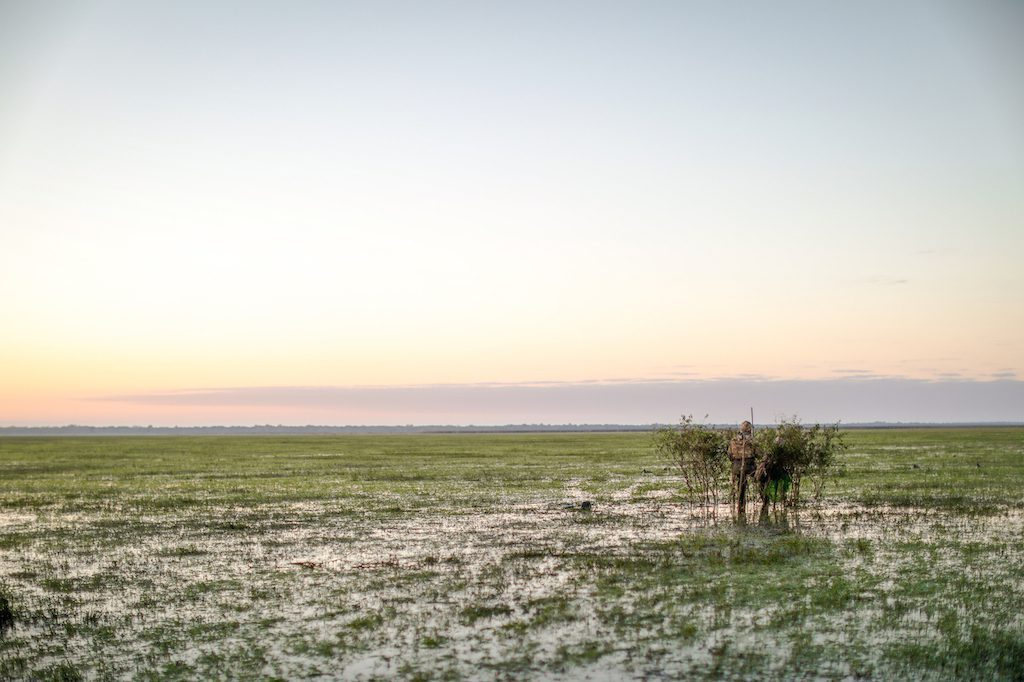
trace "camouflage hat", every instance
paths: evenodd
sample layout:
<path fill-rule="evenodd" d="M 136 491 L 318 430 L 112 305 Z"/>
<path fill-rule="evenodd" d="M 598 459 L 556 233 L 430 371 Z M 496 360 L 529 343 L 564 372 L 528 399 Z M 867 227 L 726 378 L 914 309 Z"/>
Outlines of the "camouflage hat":
<path fill-rule="evenodd" d="M 752 426 L 751 422 L 744 420 L 740 425 L 740 433 L 752 433 Z"/>

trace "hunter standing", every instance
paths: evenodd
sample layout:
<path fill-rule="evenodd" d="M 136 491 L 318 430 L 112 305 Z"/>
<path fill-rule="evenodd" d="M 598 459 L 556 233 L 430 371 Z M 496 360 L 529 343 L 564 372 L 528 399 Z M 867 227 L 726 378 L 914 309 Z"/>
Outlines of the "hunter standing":
<path fill-rule="evenodd" d="M 743 421 L 740 425 L 738 434 L 732 437 L 729 443 L 728 450 L 732 465 L 732 483 L 737 505 L 737 511 L 741 514 L 745 512 L 745 500 L 749 481 L 753 478 L 755 468 L 756 450 L 753 438 L 753 428 L 751 422 Z"/>

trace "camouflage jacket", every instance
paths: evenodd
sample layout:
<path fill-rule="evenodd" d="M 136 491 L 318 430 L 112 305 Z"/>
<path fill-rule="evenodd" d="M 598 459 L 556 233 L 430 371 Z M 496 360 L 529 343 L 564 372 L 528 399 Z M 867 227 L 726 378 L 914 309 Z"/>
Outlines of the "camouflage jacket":
<path fill-rule="evenodd" d="M 728 451 L 730 458 L 735 461 L 745 459 L 749 462 L 753 462 L 756 455 L 756 451 L 753 439 L 750 435 L 737 434 L 729 441 Z"/>

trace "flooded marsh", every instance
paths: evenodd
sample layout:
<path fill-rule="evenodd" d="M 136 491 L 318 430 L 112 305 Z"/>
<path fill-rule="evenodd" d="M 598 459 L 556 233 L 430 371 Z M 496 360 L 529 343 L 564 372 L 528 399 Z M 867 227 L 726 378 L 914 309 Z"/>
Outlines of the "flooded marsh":
<path fill-rule="evenodd" d="M 0 452 L 0 679 L 332 678 L 357 679 L 676 679 L 681 677 L 793 679 L 1020 679 L 1024 672 L 1024 428 L 852 431 L 843 470 L 818 503 L 808 499 L 800 510 L 749 510 L 745 519 L 732 518 L 727 504 L 711 511 L 688 502 L 672 469 L 654 455 L 649 434 L 483 434 L 327 437 L 2 439 Z"/>

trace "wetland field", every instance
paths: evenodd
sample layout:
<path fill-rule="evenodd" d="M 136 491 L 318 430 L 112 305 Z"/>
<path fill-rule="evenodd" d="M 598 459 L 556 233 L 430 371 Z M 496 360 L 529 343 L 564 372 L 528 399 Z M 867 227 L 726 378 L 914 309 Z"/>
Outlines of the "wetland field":
<path fill-rule="evenodd" d="M 851 429 L 840 475 L 800 509 L 732 518 L 727 503 L 714 511 L 693 507 L 681 494 L 680 479 L 653 451 L 650 433 L 387 435 L 223 437 L 3 438 L 0 448 L 0 679 L 501 679 L 608 680 L 631 679 L 1024 679 L 1024 428 Z"/>

